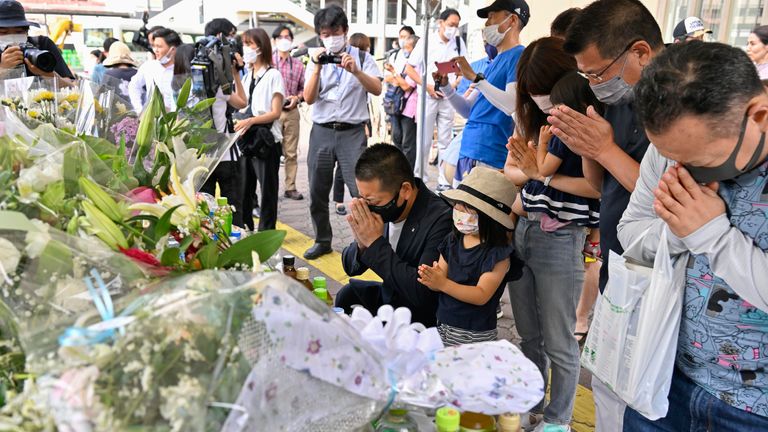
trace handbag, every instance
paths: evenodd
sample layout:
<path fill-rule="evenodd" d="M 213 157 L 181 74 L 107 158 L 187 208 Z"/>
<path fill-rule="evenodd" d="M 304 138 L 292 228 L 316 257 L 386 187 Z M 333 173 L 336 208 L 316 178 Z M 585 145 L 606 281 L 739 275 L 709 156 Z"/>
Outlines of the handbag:
<path fill-rule="evenodd" d="M 239 138 L 237 144 L 242 154 L 247 157 L 256 157 L 260 159 L 266 159 L 277 145 L 274 136 L 271 131 L 272 123 L 266 124 L 253 125 L 244 133 Z M 271 68 L 270 66 L 265 73 L 257 79 L 252 79 L 249 89 L 249 94 L 251 99 L 256 86 Z M 244 116 L 248 118 L 253 116 L 252 106 L 249 102 L 248 109 L 248 113 Z"/>
<path fill-rule="evenodd" d="M 669 407 L 668 398 L 674 368 L 680 324 L 683 310 L 684 282 L 688 254 L 675 257 L 670 257 L 666 228 L 661 235 L 653 267 L 629 262 L 630 251 L 639 246 L 648 231 L 642 235 L 621 256 L 609 250 L 609 279 L 604 292 L 596 305 L 593 319 L 581 358 L 582 365 L 611 389 L 628 405 L 650 420 L 655 420 L 666 415 Z"/>

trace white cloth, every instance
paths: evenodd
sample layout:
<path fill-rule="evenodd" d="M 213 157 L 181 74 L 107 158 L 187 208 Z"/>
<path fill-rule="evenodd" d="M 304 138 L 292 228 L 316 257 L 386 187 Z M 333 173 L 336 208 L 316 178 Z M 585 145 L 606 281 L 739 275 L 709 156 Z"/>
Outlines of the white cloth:
<path fill-rule="evenodd" d="M 214 126 L 217 131 L 221 133 L 228 133 L 226 112 L 231 95 L 225 95 L 219 87 L 215 96 L 216 100 L 211 109 L 212 113 Z M 233 151 L 227 151 L 221 159 L 222 162 L 233 160 L 232 155 Z M 236 144 L 233 144 L 232 148 L 236 157 L 239 153 Z"/>
<path fill-rule="evenodd" d="M 466 97 L 455 92 L 453 88 L 449 86 L 441 90 L 457 112 L 463 117 L 468 118 L 472 107 L 476 101 L 481 92 L 489 102 L 507 115 L 511 116 L 515 113 L 517 96 L 517 82 L 509 82 L 504 90 L 498 88 L 486 80 L 482 80 L 477 85 L 475 89 Z"/>
<path fill-rule="evenodd" d="M 417 156 L 415 166 L 415 176 L 420 178 L 426 182 L 428 180 L 427 171 L 428 160 L 432 142 L 432 136 L 436 125 L 437 127 L 437 139 L 438 155 L 442 155 L 445 151 L 451 142 L 455 117 L 455 111 L 450 102 L 444 99 L 437 99 L 427 98 L 426 102 L 427 108 L 424 125 L 417 123 L 418 132 L 417 139 Z M 450 179 L 445 179 L 444 174 L 443 167 L 440 165 L 438 182 L 442 185 L 450 185 Z M 420 119 L 421 104 L 418 105 L 417 121 Z M 423 141 L 423 128 L 427 130 L 427 139 Z"/>
<path fill-rule="evenodd" d="M 408 60 L 403 49 L 400 49 L 394 53 L 389 56 L 388 62 L 393 65 L 394 70 L 396 74 L 400 74 L 404 73 L 406 65 L 408 64 Z M 393 76 L 393 74 L 385 70 L 384 74 L 386 78 Z"/>
<path fill-rule="evenodd" d="M 421 74 L 426 66 L 427 74 L 428 84 L 434 85 L 432 74 L 437 70 L 435 63 L 445 62 L 459 56 L 467 56 L 467 49 L 463 39 L 459 38 L 460 42 L 460 47 L 456 47 L 456 38 L 452 38 L 446 42 L 441 39 L 440 34 L 436 32 L 429 37 L 428 56 L 426 63 L 424 61 L 424 44 L 421 38 L 417 43 L 408 59 L 408 63 L 415 68 Z M 453 83 L 456 79 L 456 74 L 449 74 L 449 82 Z"/>
<path fill-rule="evenodd" d="M 247 95 L 251 110 L 254 116 L 261 115 L 266 113 L 272 111 L 272 102 L 273 98 L 277 93 L 285 98 L 285 91 L 284 82 L 282 76 L 278 70 L 274 68 L 266 70 L 263 68 L 256 72 L 257 82 L 252 95 Z M 272 123 L 271 130 L 275 138 L 276 142 L 282 142 L 283 137 L 281 120 L 280 122 L 279 118 Z M 243 79 L 243 85 L 247 92 L 250 87 L 253 74 L 251 69 Z"/>
<path fill-rule="evenodd" d="M 136 112 L 141 112 L 151 98 L 154 91 L 155 85 L 157 85 L 164 99 L 165 108 L 169 111 L 175 111 L 175 103 L 172 86 L 173 72 L 174 68 L 173 65 L 166 67 L 160 64 L 159 60 L 150 60 L 141 65 L 137 72 L 131 80 L 128 87 L 130 100 L 133 107 Z"/>
<path fill-rule="evenodd" d="M 396 252 L 402 232 L 403 227 L 406 220 L 401 221 L 403 222 L 395 223 L 389 223 L 389 240 L 393 250 Z"/>
<path fill-rule="evenodd" d="M 335 64 L 317 65 L 310 60 L 306 70 L 305 82 L 309 81 L 316 67 L 321 67 L 318 98 L 312 106 L 312 121 L 318 123 L 339 122 L 357 124 L 361 124 L 369 120 L 367 91 L 355 76 Z M 365 53 L 365 61 L 361 66 L 359 51 L 356 47 L 348 46 L 347 51 L 365 74 L 381 79 L 382 75 L 372 55 Z"/>

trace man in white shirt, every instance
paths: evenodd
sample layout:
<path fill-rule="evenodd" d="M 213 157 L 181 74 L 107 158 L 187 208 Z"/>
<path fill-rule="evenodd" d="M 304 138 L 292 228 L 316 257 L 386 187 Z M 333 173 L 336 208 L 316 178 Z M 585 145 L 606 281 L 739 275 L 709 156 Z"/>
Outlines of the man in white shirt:
<path fill-rule="evenodd" d="M 424 59 L 424 39 L 420 40 L 410 56 L 406 68 L 407 75 L 421 86 L 422 82 L 422 74 L 425 68 L 427 72 L 427 88 L 428 96 L 424 107 L 419 104 L 419 113 L 426 108 L 426 118 L 423 124 L 419 123 L 417 159 L 415 171 L 415 175 L 427 181 L 426 168 L 434 129 L 437 125 L 437 133 L 438 155 L 446 149 L 451 142 L 455 110 L 436 86 L 432 74 L 437 70 L 435 63 L 446 62 L 456 57 L 467 55 L 466 45 L 459 35 L 459 27 L 461 18 L 457 10 L 448 8 L 441 13 L 438 21 L 439 31 L 429 37 L 428 58 Z M 450 182 L 441 171 L 438 181 L 438 190 L 443 190 L 450 187 Z M 449 74 L 449 85 L 455 89 L 460 80 L 453 74 Z"/>
<path fill-rule="evenodd" d="M 384 82 L 389 86 L 399 87 L 393 74 L 403 74 L 408 63 L 409 54 L 404 48 L 407 39 L 416 33 L 413 28 L 407 25 L 400 28 L 398 43 L 399 48 L 388 57 L 387 63 L 392 65 L 394 72 L 389 72 L 385 67 L 384 76 Z M 394 145 L 402 150 L 403 132 L 401 122 L 402 118 L 402 114 L 389 115 L 389 120 L 391 124 L 392 140 Z"/>
<path fill-rule="evenodd" d="M 309 105 L 313 105 L 312 116 L 313 124 L 310 136 L 308 163 L 310 190 L 310 210 L 316 236 L 314 245 L 304 253 L 304 258 L 311 260 L 331 252 L 332 231 L 329 218 L 329 196 L 334 178 L 333 171 L 337 161 L 342 171 L 344 180 L 352 195 L 357 196 L 358 190 L 354 180 L 354 168 L 360 153 L 368 146 L 364 125 L 369 119 L 367 94 L 380 95 L 382 76 L 372 56 L 366 52 L 361 52 L 347 43 L 348 21 L 344 11 L 339 7 L 334 5 L 320 10 L 315 16 L 315 29 L 325 47 L 316 51 L 307 67 L 304 91 L 304 98 Z M 332 59 L 335 63 L 325 63 L 325 59 Z"/>
<path fill-rule="evenodd" d="M 156 85 L 163 96 L 164 102 L 167 110 L 174 110 L 175 104 L 171 85 L 174 73 L 174 60 L 176 49 L 182 42 L 178 34 L 172 30 L 163 28 L 153 33 L 153 48 L 156 60 L 150 60 L 141 65 L 129 84 L 129 93 L 131 104 L 136 112 L 141 112 L 151 98 Z"/>

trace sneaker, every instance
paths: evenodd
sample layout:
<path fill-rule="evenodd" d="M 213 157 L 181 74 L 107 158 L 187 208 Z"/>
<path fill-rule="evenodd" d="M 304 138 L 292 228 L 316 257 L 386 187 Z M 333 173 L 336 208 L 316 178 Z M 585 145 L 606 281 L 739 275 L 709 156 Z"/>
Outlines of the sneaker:
<path fill-rule="evenodd" d="M 497 319 L 501 319 L 504 315 L 501 305 L 500 303 L 497 307 L 496 311 L 496 315 Z"/>
<path fill-rule="evenodd" d="M 565 425 L 553 424 L 542 421 L 534 428 L 533 432 L 570 432 L 571 430 L 570 425 Z"/>
<path fill-rule="evenodd" d="M 543 423 L 543 414 L 535 414 L 531 412 L 521 415 L 521 429 L 526 432 L 530 432 L 534 430 L 534 428 L 538 428 L 539 425 Z"/>

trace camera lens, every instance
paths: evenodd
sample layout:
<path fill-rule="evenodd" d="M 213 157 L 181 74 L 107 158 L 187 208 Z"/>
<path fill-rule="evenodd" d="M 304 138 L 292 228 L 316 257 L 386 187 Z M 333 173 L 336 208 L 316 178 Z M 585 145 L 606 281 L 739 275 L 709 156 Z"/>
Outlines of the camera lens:
<path fill-rule="evenodd" d="M 48 51 L 33 48 L 29 48 L 24 51 L 25 58 L 29 60 L 32 64 L 44 72 L 48 73 L 54 71 L 56 64 L 56 59 L 54 55 Z"/>

